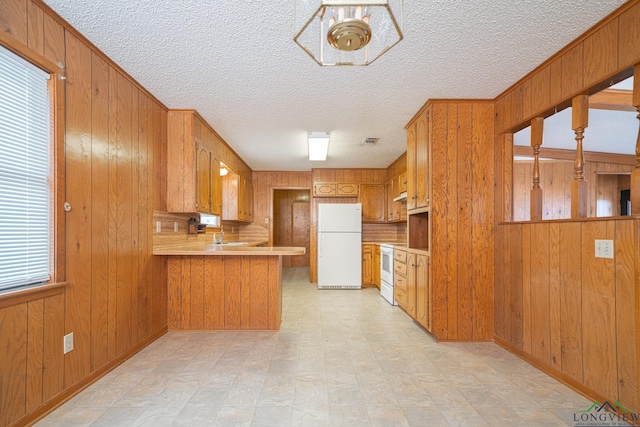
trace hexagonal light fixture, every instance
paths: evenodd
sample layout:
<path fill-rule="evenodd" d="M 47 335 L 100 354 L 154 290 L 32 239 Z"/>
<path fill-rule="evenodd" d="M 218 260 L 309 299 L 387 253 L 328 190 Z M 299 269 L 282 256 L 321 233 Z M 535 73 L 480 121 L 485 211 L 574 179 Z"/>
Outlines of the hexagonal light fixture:
<path fill-rule="evenodd" d="M 321 66 L 336 66 L 369 65 L 403 39 L 402 29 L 403 0 L 294 0 L 294 23 L 296 32 L 294 41 Z"/>

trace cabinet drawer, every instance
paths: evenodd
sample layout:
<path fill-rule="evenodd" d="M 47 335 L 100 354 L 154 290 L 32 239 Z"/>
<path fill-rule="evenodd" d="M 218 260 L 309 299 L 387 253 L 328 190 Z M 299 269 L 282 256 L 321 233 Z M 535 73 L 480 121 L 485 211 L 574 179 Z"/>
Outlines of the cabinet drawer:
<path fill-rule="evenodd" d="M 394 265 L 394 276 L 397 274 L 399 274 L 406 277 L 407 273 L 407 265 L 404 263 L 395 262 Z"/>
<path fill-rule="evenodd" d="M 362 247 L 362 253 L 371 253 L 372 251 L 372 245 L 370 244 L 363 244 Z"/>
<path fill-rule="evenodd" d="M 336 195 L 339 196 L 357 196 L 358 194 L 358 184 L 352 183 L 338 183 L 337 186 Z"/>
<path fill-rule="evenodd" d="M 397 262 L 406 263 L 407 258 L 407 254 L 406 251 L 400 250 L 394 250 L 394 260 Z"/>
<path fill-rule="evenodd" d="M 406 293 L 404 290 L 400 289 L 396 286 L 395 288 L 394 286 L 394 298 L 400 307 L 405 308 L 406 306 L 407 299 L 406 298 Z"/>
<path fill-rule="evenodd" d="M 407 290 L 407 281 L 406 277 L 396 275 L 394 278 L 394 288 L 398 288 L 406 292 Z"/>

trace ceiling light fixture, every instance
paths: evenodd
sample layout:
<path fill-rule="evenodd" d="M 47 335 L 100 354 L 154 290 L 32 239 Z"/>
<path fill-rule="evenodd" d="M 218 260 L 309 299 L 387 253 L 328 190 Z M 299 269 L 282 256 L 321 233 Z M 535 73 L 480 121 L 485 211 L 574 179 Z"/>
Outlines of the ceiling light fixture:
<path fill-rule="evenodd" d="M 329 140 L 330 138 L 328 133 L 324 132 L 309 132 L 308 135 L 309 161 L 325 161 L 327 156 Z"/>
<path fill-rule="evenodd" d="M 294 0 L 294 21 L 296 33 L 294 41 L 321 66 L 369 65 L 403 39 L 402 28 L 403 0 Z"/>

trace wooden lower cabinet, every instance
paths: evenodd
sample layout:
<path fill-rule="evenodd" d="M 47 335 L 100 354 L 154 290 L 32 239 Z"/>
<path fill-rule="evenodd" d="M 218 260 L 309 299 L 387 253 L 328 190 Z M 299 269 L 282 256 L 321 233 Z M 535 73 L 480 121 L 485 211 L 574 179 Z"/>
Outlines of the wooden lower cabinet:
<path fill-rule="evenodd" d="M 409 281 L 408 266 L 411 254 L 408 254 L 406 250 L 394 248 L 394 296 L 399 306 L 413 318 L 415 318 L 415 285 Z"/>
<path fill-rule="evenodd" d="M 281 256 L 168 256 L 168 304 L 167 309 L 169 330 L 278 330 L 281 322 Z"/>
<path fill-rule="evenodd" d="M 416 298 L 416 319 L 426 330 L 431 331 L 431 312 L 430 307 L 432 299 L 431 294 L 431 285 L 429 279 L 428 272 L 429 256 L 424 254 L 410 254 L 408 261 L 409 264 L 408 269 L 409 281 L 415 284 Z"/>
<path fill-rule="evenodd" d="M 373 262 L 373 257 L 372 244 L 362 244 L 362 285 L 365 286 L 374 284 L 373 277 L 373 270 L 372 266 Z"/>
<path fill-rule="evenodd" d="M 380 246 L 376 244 L 377 245 L 372 245 L 373 249 L 373 258 L 372 267 L 373 271 L 372 272 L 374 286 L 375 285 L 379 290 L 381 285 L 380 283 L 381 279 L 380 274 L 381 273 L 380 268 Z"/>
<path fill-rule="evenodd" d="M 394 296 L 400 307 L 415 320 L 427 330 L 431 332 L 431 288 L 428 273 L 429 255 L 425 253 L 412 250 L 405 250 L 394 248 Z"/>

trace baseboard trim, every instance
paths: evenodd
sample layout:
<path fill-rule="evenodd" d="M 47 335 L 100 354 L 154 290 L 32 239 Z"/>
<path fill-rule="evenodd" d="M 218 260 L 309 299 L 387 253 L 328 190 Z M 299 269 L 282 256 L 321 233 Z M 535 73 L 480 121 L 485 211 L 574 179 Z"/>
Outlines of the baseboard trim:
<path fill-rule="evenodd" d="M 66 388 L 57 394 L 37 408 L 11 423 L 8 427 L 27 426 L 31 426 L 79 393 L 111 371 L 144 348 L 168 332 L 168 328 L 165 327 L 160 330 L 127 351 L 110 362 L 92 372 L 74 384 Z"/>

